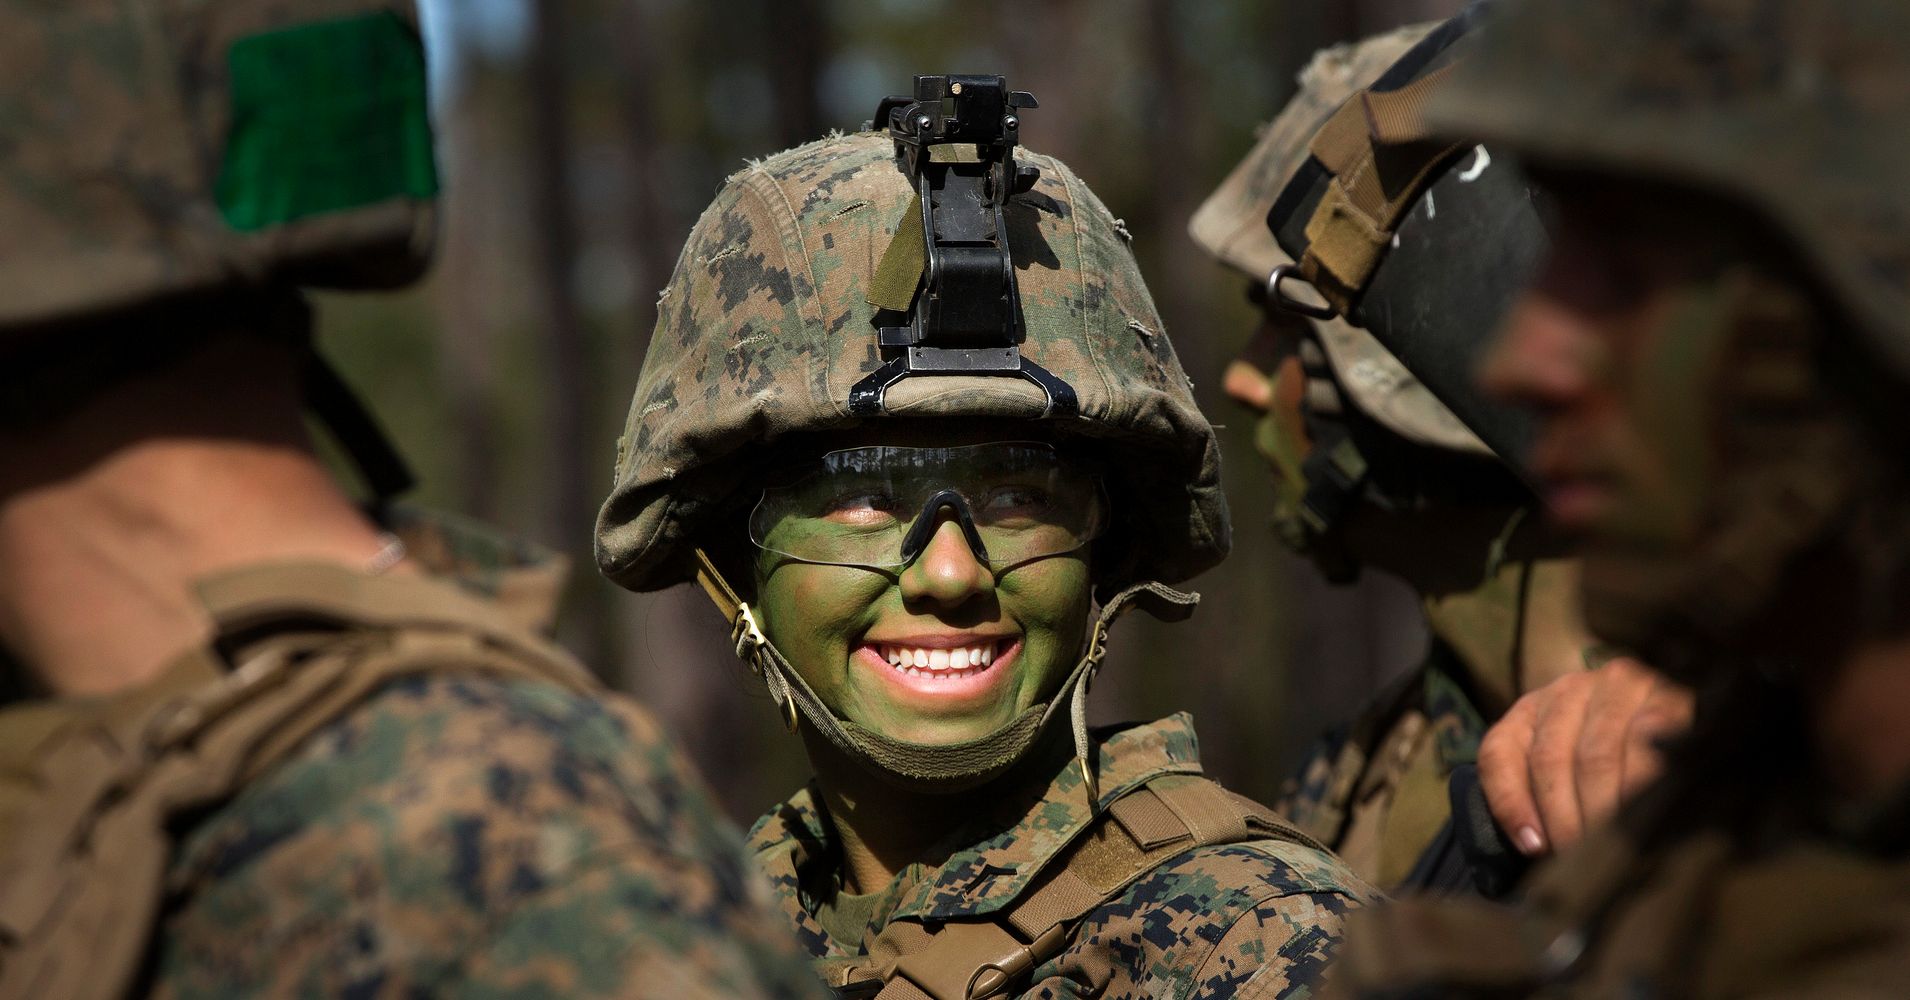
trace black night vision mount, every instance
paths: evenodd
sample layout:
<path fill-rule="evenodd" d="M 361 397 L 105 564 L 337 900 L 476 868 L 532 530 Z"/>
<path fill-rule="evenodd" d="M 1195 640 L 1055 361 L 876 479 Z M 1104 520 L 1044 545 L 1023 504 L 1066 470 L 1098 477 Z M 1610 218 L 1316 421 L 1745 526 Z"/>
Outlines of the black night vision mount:
<path fill-rule="evenodd" d="M 888 97 L 881 102 L 871 127 L 884 125 L 895 144 L 898 167 L 913 181 L 918 197 L 882 258 L 868 299 L 881 309 L 910 314 L 910 325 L 879 327 L 878 342 L 887 362 L 851 387 L 848 409 L 858 417 L 883 413 L 886 389 L 912 376 L 1016 376 L 1040 385 L 1048 397 L 1044 417 L 1070 417 L 1078 414 L 1078 399 L 1071 385 L 1022 355 L 1023 319 L 1004 211 L 1009 196 L 1030 190 L 1040 175 L 1037 167 L 1019 165 L 1014 157 L 1022 110 L 1039 106 L 1030 93 L 1008 90 L 1003 77 L 979 75 L 915 76 L 913 97 Z"/>

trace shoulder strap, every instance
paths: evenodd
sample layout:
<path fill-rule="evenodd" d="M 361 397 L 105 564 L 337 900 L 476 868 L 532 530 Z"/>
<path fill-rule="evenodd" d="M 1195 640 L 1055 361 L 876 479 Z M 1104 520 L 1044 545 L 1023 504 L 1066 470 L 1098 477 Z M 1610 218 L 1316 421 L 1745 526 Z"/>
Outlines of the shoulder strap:
<path fill-rule="evenodd" d="M 517 643 L 497 628 L 424 612 L 402 623 L 357 620 L 332 607 L 321 625 L 287 607 L 267 612 L 256 602 L 242 621 L 220 621 L 222 636 L 236 626 L 247 632 L 228 674 L 181 697 L 166 699 L 133 718 L 79 728 L 48 750 L 41 764 L 45 787 L 61 790 L 49 798 L 0 857 L 0 996 L 47 996 L 91 1000 L 121 997 L 136 986 L 153 931 L 174 846 L 171 831 L 175 819 L 222 802 L 296 750 L 307 738 L 395 679 L 432 673 L 536 679 L 579 692 L 592 689 L 591 677 L 574 660 L 532 635 Z"/>
<path fill-rule="evenodd" d="M 1031 971 L 1066 948 L 1083 917 L 1120 896 L 1136 881 L 1185 853 L 1203 847 L 1268 839 L 1286 840 L 1325 850 L 1316 842 L 1262 806 L 1201 776 L 1172 775 L 1159 778 L 1117 799 L 1054 859 L 1026 893 L 1008 906 L 981 919 L 948 921 L 933 929 L 914 919 L 893 922 L 870 943 L 866 962 L 844 968 L 833 984 L 841 996 L 901 1000 L 978 1000 L 1005 995 Z"/>

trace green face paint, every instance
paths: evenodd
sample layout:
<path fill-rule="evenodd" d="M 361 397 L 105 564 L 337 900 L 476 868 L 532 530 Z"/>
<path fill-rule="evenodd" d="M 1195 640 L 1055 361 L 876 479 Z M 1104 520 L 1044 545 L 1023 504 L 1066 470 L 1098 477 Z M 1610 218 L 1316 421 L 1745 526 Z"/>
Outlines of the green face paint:
<path fill-rule="evenodd" d="M 1300 400 L 1304 393 L 1304 374 L 1297 358 L 1288 358 L 1275 370 L 1270 391 L 1271 405 L 1255 424 L 1254 444 L 1273 472 L 1274 500 L 1272 522 L 1284 543 L 1299 553 L 1308 551 L 1314 540 L 1304 513 L 1304 500 L 1307 489 L 1304 465 L 1312 446 L 1306 435 L 1304 417 Z"/>
<path fill-rule="evenodd" d="M 1631 415 L 1625 431 L 1630 440 L 1612 454 L 1618 481 L 1625 484 L 1600 530 L 1606 537 L 1631 547 L 1656 549 L 1675 556 L 1684 556 L 1698 534 L 1716 475 L 1717 380 L 1738 321 L 1734 295 L 1723 282 L 1693 283 L 1670 290 L 1655 307 L 1659 317 L 1639 334 L 1617 388 Z"/>
<path fill-rule="evenodd" d="M 888 738 L 925 745 L 947 745 L 986 737 L 1053 694 L 1080 656 L 1091 607 L 1091 580 L 1085 548 L 1039 558 L 994 573 L 978 561 L 957 521 L 945 513 L 919 556 L 898 570 L 806 563 L 767 549 L 759 550 L 755 568 L 757 606 L 765 632 L 794 668 L 836 714 Z"/>
<path fill-rule="evenodd" d="M 1587 620 L 1597 635 L 1646 655 L 1656 668 L 1689 679 L 1719 661 L 1701 651 L 1751 635 L 1798 553 L 1822 538 L 1843 507 L 1860 452 L 1833 399 L 1817 382 L 1812 352 L 1819 321 L 1807 298 L 1780 278 L 1748 266 L 1732 266 L 1713 274 L 1662 285 L 1607 337 L 1609 369 L 1600 376 L 1612 413 L 1582 460 L 1609 485 L 1610 503 L 1592 526 L 1593 543 L 1586 550 L 1584 587 Z"/>

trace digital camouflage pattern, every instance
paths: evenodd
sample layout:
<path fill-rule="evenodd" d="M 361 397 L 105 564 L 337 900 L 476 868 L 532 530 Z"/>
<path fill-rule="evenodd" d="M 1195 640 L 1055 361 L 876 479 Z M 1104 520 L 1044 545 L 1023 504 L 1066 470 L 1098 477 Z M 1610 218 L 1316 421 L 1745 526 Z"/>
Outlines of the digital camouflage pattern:
<path fill-rule="evenodd" d="M 343 626 L 317 639 L 291 634 L 239 644 L 240 674 L 257 668 L 243 650 L 299 642 L 302 672 L 335 657 L 356 658 L 362 670 L 384 649 L 439 648 L 446 664 L 383 683 L 221 797 L 181 820 L 163 875 L 164 894 L 137 994 L 161 997 L 326 996 L 806 997 L 820 993 L 730 826 L 653 720 L 635 704 L 593 688 L 573 662 L 564 682 L 460 666 L 458 646 L 437 634 L 441 615 L 476 614 L 508 622 L 499 635 L 548 624 L 559 590 L 562 568 L 532 549 L 478 536 L 458 522 L 407 516 L 400 529 L 414 557 L 457 577 L 365 577 L 377 587 L 293 588 L 289 568 L 267 566 L 221 577 L 209 592 L 214 615 L 242 593 L 245 607 L 285 601 Z M 0 804 L 11 805 L 0 864 L 33 842 L 34 821 L 66 788 L 35 779 L 31 761 L 115 710 L 107 703 L 23 705 L 0 717 L 6 739 Z M 132 691 L 134 731 L 159 731 L 177 720 L 176 706 L 229 681 L 219 654 L 194 650 L 169 668 L 159 699 Z M 188 765 L 206 772 L 234 721 L 217 718 L 195 740 L 209 760 Z M 418 624 L 351 626 L 360 614 Z M 123 919 L 138 919 L 138 893 L 128 888 Z"/>
<path fill-rule="evenodd" d="M 115 0 L 0 0 L 0 336 L 13 329 L 98 315 L 183 295 L 281 283 L 343 287 L 388 287 L 409 281 L 421 271 L 430 251 L 436 179 L 431 157 L 422 50 L 411 0 L 223 0 L 126 4 Z"/>
<path fill-rule="evenodd" d="M 1850 315 L 1872 354 L 1901 378 L 1910 377 L 1910 190 L 1902 181 L 1910 172 L 1910 7 L 1895 0 L 1842 0 L 1814 3 L 1750 3 L 1737 0 L 1565 0 L 1506 4 L 1461 69 L 1434 95 L 1425 115 L 1443 133 L 1503 146 L 1534 162 L 1688 184 L 1743 201 L 1792 239 Z"/>
<path fill-rule="evenodd" d="M 1436 642 L 1425 663 L 1373 699 L 1350 723 L 1335 727 L 1309 748 L 1294 776 L 1287 781 L 1273 807 L 1303 831 L 1330 848 L 1364 878 L 1395 894 L 1430 887 L 1427 881 L 1443 873 L 1437 857 L 1450 813 L 1449 784 L 1454 768 L 1474 763 L 1487 724 L 1454 676 L 1466 670 L 1449 648 Z"/>
<path fill-rule="evenodd" d="M 1117 899 L 1091 912 L 1064 951 L 1035 970 L 1022 997 L 1191 998 L 1311 996 L 1321 983 L 1347 912 L 1375 898 L 1374 891 L 1329 854 L 1292 841 L 1271 839 L 1191 850 L 1141 878 Z M 909 866 L 880 894 L 862 941 L 833 938 L 815 915 L 821 900 L 839 886 L 841 858 L 834 831 L 813 789 L 800 792 L 759 819 L 749 841 L 803 943 L 824 969 L 862 954 L 868 940 L 894 920 L 936 921 L 995 913 L 1019 898 L 1039 869 L 1092 820 L 1080 776 L 1071 759 L 1035 799 L 1003 798 L 997 813 L 949 835 L 956 848 L 939 867 Z M 1198 747 L 1189 717 L 1179 713 L 1154 723 L 1097 733 L 1100 807 L 1165 774 L 1199 775 Z"/>
<path fill-rule="evenodd" d="M 880 364 L 869 282 L 914 193 L 884 133 L 829 137 L 767 158 L 733 175 L 694 228 L 659 303 L 659 319 L 618 448 L 614 488 L 598 518 L 597 559 L 606 576 L 634 590 L 658 589 L 689 578 L 687 543 L 716 514 L 732 506 L 765 445 L 789 433 L 849 428 L 848 389 Z M 1215 443 L 1128 248 L 1127 228 L 1060 162 L 1023 148 L 1017 159 L 1042 171 L 1034 190 L 1011 198 L 1005 211 L 1027 333 L 1022 352 L 1076 388 L 1082 416 L 1045 426 L 1122 449 L 1109 489 L 1134 557 L 1133 577 L 1178 582 L 1216 563 L 1230 540 Z M 903 419 L 979 417 L 1036 420 L 1047 401 L 1039 387 L 1014 378 L 939 377 L 904 380 L 886 394 L 890 416 Z"/>

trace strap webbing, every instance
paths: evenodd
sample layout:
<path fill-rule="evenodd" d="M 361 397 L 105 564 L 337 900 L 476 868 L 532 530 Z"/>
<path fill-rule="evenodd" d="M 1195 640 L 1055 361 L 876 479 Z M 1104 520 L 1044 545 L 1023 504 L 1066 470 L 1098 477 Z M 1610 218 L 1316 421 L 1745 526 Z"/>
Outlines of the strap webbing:
<path fill-rule="evenodd" d="M 894 921 L 870 942 L 868 964 L 849 971 L 839 986 L 845 993 L 864 994 L 880 981 L 878 1000 L 978 1000 L 1005 994 L 1037 967 L 1066 949 L 1080 920 L 1122 894 L 1139 879 L 1185 853 L 1204 847 L 1266 839 L 1285 839 L 1324 851 L 1321 846 L 1265 808 L 1198 775 L 1165 775 L 1122 796 L 1060 852 L 1022 898 L 983 919 L 946 921 L 933 931 L 917 920 Z"/>
<path fill-rule="evenodd" d="M 1394 91 L 1363 90 L 1345 103 L 1319 130 L 1309 150 L 1331 178 L 1305 230 L 1308 245 L 1298 264 L 1301 274 L 1343 313 L 1347 313 L 1389 247 L 1398 224 L 1436 173 L 1463 145 L 1432 141 L 1423 114 L 1428 101 L 1451 74 L 1450 64 Z"/>
<path fill-rule="evenodd" d="M 1446 65 L 1398 89 L 1387 91 L 1366 90 L 1360 96 L 1365 108 L 1371 135 L 1375 143 L 1387 146 L 1399 146 L 1427 141 L 1434 137 L 1424 114 L 1431 97 L 1444 84 L 1458 64 L 1454 62 Z"/>
<path fill-rule="evenodd" d="M 163 884 L 179 819 L 221 802 L 297 749 L 310 736 L 395 679 L 431 674 L 536 680 L 581 693 L 596 690 L 584 667 L 541 639 L 472 626 L 451 599 L 431 599 L 425 588 L 411 583 L 403 596 L 420 602 L 409 608 L 394 606 L 389 618 L 352 615 L 342 607 L 301 609 L 257 594 L 218 617 L 219 629 L 252 632 L 232 659 L 233 670 L 215 682 L 131 717 L 80 728 L 46 751 L 41 763 L 44 785 L 60 789 L 0 856 L 0 996 L 40 996 L 98 1000 L 125 996 L 136 984 L 168 888 Z M 311 625 L 335 614 L 349 628 L 344 642 L 332 628 Z M 381 588 L 396 581 L 369 577 L 366 585 Z"/>
<path fill-rule="evenodd" d="M 302 391 L 313 414 L 329 431 L 359 470 L 374 503 L 383 504 L 415 487 L 415 478 L 403 458 L 370 411 L 338 373 L 324 358 L 313 351 L 307 356 L 302 374 Z"/>

